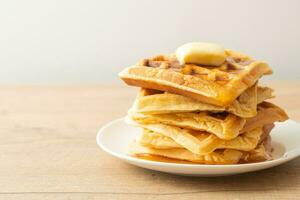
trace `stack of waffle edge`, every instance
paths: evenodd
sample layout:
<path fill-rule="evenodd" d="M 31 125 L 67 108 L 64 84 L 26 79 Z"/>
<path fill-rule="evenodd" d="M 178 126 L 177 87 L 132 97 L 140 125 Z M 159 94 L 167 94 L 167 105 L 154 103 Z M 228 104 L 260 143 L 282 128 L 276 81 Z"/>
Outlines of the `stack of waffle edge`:
<path fill-rule="evenodd" d="M 248 56 L 226 49 L 226 60 L 221 66 L 213 67 L 188 64 L 180 65 L 174 56 L 158 56 L 149 59 L 145 59 L 133 66 L 121 71 L 120 76 L 127 84 L 140 87 L 140 91 L 128 113 L 127 121 L 132 125 L 142 127 L 142 133 L 130 146 L 130 154 L 142 157 L 153 156 L 170 158 L 174 160 L 205 164 L 231 164 L 257 162 L 271 159 L 271 138 L 270 133 L 276 121 L 285 121 L 288 117 L 280 107 L 266 101 L 274 96 L 271 88 L 258 86 L 259 77 L 273 73 L 266 63 L 254 60 Z"/>

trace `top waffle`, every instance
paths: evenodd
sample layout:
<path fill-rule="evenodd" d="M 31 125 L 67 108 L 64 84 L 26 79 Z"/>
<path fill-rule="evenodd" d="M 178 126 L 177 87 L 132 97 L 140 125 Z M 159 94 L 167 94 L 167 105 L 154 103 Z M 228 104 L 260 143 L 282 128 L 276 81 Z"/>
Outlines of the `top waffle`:
<path fill-rule="evenodd" d="M 229 105 L 248 88 L 255 84 L 260 77 L 272 73 L 272 71 L 266 63 L 261 61 L 256 61 L 248 56 L 229 50 L 225 50 L 226 59 L 224 63 L 219 66 L 206 66 L 191 64 L 180 64 L 174 55 L 166 56 L 161 55 L 150 59 L 145 59 L 133 66 L 127 68 L 118 75 L 128 84 L 145 88 L 154 89 L 182 95 L 190 97 L 205 103 L 220 106 L 227 106 Z"/>

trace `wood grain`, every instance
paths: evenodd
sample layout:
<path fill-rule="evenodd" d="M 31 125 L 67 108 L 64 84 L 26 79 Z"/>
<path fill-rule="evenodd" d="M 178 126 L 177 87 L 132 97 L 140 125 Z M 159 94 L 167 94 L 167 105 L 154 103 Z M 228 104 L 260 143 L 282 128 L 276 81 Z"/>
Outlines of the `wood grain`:
<path fill-rule="evenodd" d="M 286 164 L 267 170 L 235 176 L 212 178 L 186 177 L 166 174 L 137 168 L 107 155 L 98 148 L 95 141 L 96 133 L 100 127 L 111 120 L 124 116 L 136 95 L 137 89 L 124 86 L 0 86 L 0 199 L 154 199 L 256 199 L 300 199 L 300 157 Z M 279 104 L 286 109 L 292 119 L 300 121 L 300 81 L 293 82 L 268 82 L 276 91 L 277 98 L 273 101 Z"/>

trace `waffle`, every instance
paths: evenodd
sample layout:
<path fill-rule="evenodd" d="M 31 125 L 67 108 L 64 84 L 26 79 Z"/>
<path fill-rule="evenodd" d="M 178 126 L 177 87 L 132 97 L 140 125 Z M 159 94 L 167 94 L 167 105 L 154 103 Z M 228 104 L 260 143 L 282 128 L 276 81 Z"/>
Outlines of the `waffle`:
<path fill-rule="evenodd" d="M 244 151 L 250 151 L 254 149 L 258 144 L 263 133 L 262 128 L 258 128 L 251 131 L 245 133 L 231 140 L 224 140 L 220 139 L 212 134 L 205 132 L 193 131 L 189 133 L 197 139 L 198 149 L 194 149 L 193 153 L 200 154 L 205 154 L 210 153 L 218 149 L 232 149 Z M 183 148 L 190 149 L 193 147 L 188 145 L 190 143 L 183 140 L 177 143 L 170 137 L 168 137 L 163 134 L 149 130 L 150 129 L 144 129 L 143 134 L 139 137 L 137 141 L 144 146 L 158 149 L 162 149 Z M 168 130 L 172 132 L 172 128 Z"/>
<path fill-rule="evenodd" d="M 159 123 L 176 127 L 195 130 L 200 131 L 205 131 L 214 134 L 221 139 L 230 140 L 236 137 L 240 134 L 265 125 L 266 124 L 270 124 L 276 121 L 285 121 L 288 117 L 284 111 L 280 108 L 271 103 L 265 102 L 258 105 L 258 113 L 255 117 L 247 119 L 238 117 L 232 114 L 223 112 L 223 113 L 200 112 L 198 113 L 184 113 L 162 114 L 151 115 L 137 114 L 131 113 L 131 119 L 141 125 L 148 125 L 159 124 Z"/>
<path fill-rule="evenodd" d="M 256 148 L 248 152 L 244 152 L 241 158 L 240 162 L 246 163 L 253 162 L 259 162 L 267 160 L 269 160 L 272 158 L 271 154 L 272 150 L 271 141 L 271 137 L 269 134 Z"/>
<path fill-rule="evenodd" d="M 193 112 L 206 111 L 217 112 L 221 112 L 226 111 L 235 115 L 245 118 L 254 117 L 257 113 L 257 104 L 258 104 L 265 100 L 273 97 L 272 93 L 273 91 L 272 89 L 265 87 L 257 87 L 255 83 L 255 85 L 249 88 L 238 97 L 230 106 L 226 107 L 212 105 L 200 102 L 191 98 L 175 94 L 149 89 L 142 88 L 139 93 L 130 112 L 136 113 L 149 114 L 167 114 L 172 113 Z"/>
<path fill-rule="evenodd" d="M 254 60 L 248 56 L 229 50 L 225 50 L 226 60 L 221 66 L 214 67 L 210 66 L 203 66 L 190 64 L 180 65 L 178 61 L 174 55 L 166 56 L 159 56 L 149 59 L 145 59 L 133 66 L 125 69 L 119 75 L 123 81 L 124 81 L 129 85 L 169 92 L 193 98 L 204 103 L 221 106 L 228 106 L 248 88 L 254 85 L 259 78 L 264 75 L 271 74 L 272 72 L 268 65 L 264 62 Z"/>
<path fill-rule="evenodd" d="M 258 107 L 258 112 L 256 116 L 252 118 L 247 119 L 245 125 L 241 131 L 242 132 L 246 132 L 253 129 L 255 127 L 259 127 L 264 125 L 267 124 L 273 123 L 277 121 L 282 122 L 288 119 L 288 115 L 286 114 L 284 110 L 277 106 L 271 103 L 267 102 L 262 102 Z"/>
<path fill-rule="evenodd" d="M 176 162 L 177 159 L 179 163 L 182 160 L 200 164 L 233 164 L 254 162 L 258 162 L 267 160 L 271 159 L 271 152 L 266 149 L 264 142 L 256 147 L 254 150 L 247 152 L 235 150 L 228 149 L 218 150 L 208 154 L 203 155 L 195 154 L 185 149 L 180 148 L 168 149 L 158 149 L 147 147 L 138 143 L 139 142 L 133 141 L 130 146 L 130 150 L 129 154 L 135 156 L 142 158 L 145 156 L 150 155 L 159 156 L 174 159 L 176 159 L 172 161 Z"/>
<path fill-rule="evenodd" d="M 235 150 L 227 150 L 229 149 L 218 151 L 220 152 L 214 152 L 206 155 L 202 155 L 194 154 L 187 150 L 178 148 L 176 149 L 160 149 L 150 148 L 142 145 L 136 142 L 132 142 L 130 146 L 130 150 L 129 154 L 140 157 L 147 154 L 165 157 L 174 159 L 190 161 L 195 163 L 204 164 L 234 164 L 238 163 L 243 154 L 242 152 Z"/>

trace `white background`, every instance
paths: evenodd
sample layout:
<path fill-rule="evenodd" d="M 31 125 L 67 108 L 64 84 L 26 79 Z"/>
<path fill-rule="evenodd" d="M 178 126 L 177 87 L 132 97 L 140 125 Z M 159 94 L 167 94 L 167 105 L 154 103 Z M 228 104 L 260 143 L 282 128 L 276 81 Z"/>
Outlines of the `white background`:
<path fill-rule="evenodd" d="M 192 41 L 210 41 L 219 43 L 228 48 L 232 48 L 269 62 L 275 73 L 270 79 L 300 79 L 300 1 L 294 0 L 197 0 L 151 0 L 109 0 L 105 1 L 81 0 L 56 0 L 8 0 L 0 2 L 0 84 L 65 84 L 120 83 L 116 74 L 125 67 L 134 63 L 141 58 L 161 53 L 169 53 L 175 50 L 181 44 Z"/>

